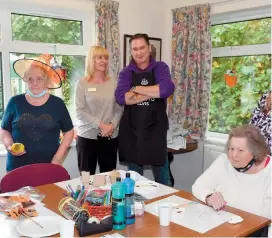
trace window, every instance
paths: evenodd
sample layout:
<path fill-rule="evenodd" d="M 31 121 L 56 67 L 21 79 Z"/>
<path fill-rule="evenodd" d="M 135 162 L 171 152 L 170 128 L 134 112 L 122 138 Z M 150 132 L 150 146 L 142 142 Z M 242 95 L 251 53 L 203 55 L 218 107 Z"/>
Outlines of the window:
<path fill-rule="evenodd" d="M 2 40 L 1 29 L 1 23 L 0 25 L 0 45 Z"/>
<path fill-rule="evenodd" d="M 34 58 L 42 54 L 50 54 L 56 58 L 58 62 L 66 68 L 67 72 L 67 80 L 63 81 L 63 85 L 61 89 L 51 91 L 51 93 L 62 98 L 66 105 L 74 122 L 75 119 L 75 112 L 73 100 L 74 96 L 74 90 L 77 80 L 84 76 L 85 56 L 87 52 L 88 46 L 92 44 L 94 32 L 94 21 L 93 12 L 76 9 L 75 11 L 71 9 L 64 12 L 62 8 L 46 7 L 42 9 L 34 4 L 26 4 L 19 10 L 15 4 L 11 3 L 2 7 L 0 3 L 0 28 L 2 32 L 0 44 L 0 55 L 2 55 L 2 70 L 1 67 L 1 58 L 0 62 L 0 117 L 3 113 L 3 109 L 7 104 L 10 98 L 17 94 L 24 93 L 26 89 L 26 85 L 15 73 L 13 69 L 13 62 L 19 58 L 28 57 Z"/>
<path fill-rule="evenodd" d="M 16 14 L 11 13 L 12 31 L 12 39 L 17 40 L 48 43 L 68 44 L 75 45 L 82 45 L 82 22 L 80 21 L 68 20 L 44 17 Z"/>
<path fill-rule="evenodd" d="M 212 40 L 212 53 L 213 57 L 210 108 L 209 115 L 208 136 L 211 136 L 211 132 L 227 134 L 231 128 L 248 123 L 251 116 L 251 114 L 262 94 L 270 89 L 271 67 L 270 42 L 271 42 L 271 18 L 262 18 L 258 19 L 213 25 L 211 28 Z M 237 84 L 231 87 L 226 84 L 224 77 L 228 70 L 233 70 L 237 79 Z"/>

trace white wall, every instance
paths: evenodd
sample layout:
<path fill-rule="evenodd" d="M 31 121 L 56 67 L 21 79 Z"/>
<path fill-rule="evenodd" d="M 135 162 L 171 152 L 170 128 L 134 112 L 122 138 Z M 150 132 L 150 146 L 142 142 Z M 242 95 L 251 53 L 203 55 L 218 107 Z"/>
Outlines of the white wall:
<path fill-rule="evenodd" d="M 123 42 L 124 34 L 147 33 L 150 37 L 154 37 L 163 38 L 164 34 L 163 30 L 164 18 L 163 16 L 164 14 L 163 4 L 158 4 L 158 2 L 162 2 L 162 0 L 119 0 L 120 3 L 119 8 L 120 34 L 121 56 L 121 66 L 123 66 Z"/>

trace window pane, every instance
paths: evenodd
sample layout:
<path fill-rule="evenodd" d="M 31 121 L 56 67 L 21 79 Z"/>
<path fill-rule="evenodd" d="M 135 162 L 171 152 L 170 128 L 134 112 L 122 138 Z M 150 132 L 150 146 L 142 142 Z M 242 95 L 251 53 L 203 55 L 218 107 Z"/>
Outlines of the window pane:
<path fill-rule="evenodd" d="M 0 45 L 2 40 L 2 36 L 1 23 L 0 25 Z"/>
<path fill-rule="evenodd" d="M 75 45 L 82 45 L 82 21 L 76 21 L 59 19 L 42 17 L 17 14 L 12 14 L 12 34 L 13 40 L 29 41 L 34 42 L 51 43 L 55 43 Z"/>
<path fill-rule="evenodd" d="M 228 133 L 231 128 L 248 123 L 253 109 L 257 106 L 257 103 L 263 93 L 270 89 L 271 65 L 271 55 L 260 55 L 258 56 L 226 57 L 214 58 L 213 59 L 211 95 L 209 118 L 209 131 L 223 133 Z M 225 84 L 224 75 L 229 69 L 233 69 L 236 71 L 236 75 L 238 79 L 238 83 L 234 87 L 230 87 Z"/>
<path fill-rule="evenodd" d="M 257 44 L 270 43 L 271 41 L 271 18 L 265 18 L 267 19 L 262 19 L 232 23 L 217 25 L 211 27 L 212 41 L 212 46 L 213 48 L 217 47 L 234 46 Z"/>
<path fill-rule="evenodd" d="M 70 56 L 58 55 L 56 58 L 58 62 L 62 64 L 67 70 L 67 80 L 63 81 L 62 88 L 55 90 L 51 90 L 50 93 L 60 97 L 63 99 L 66 105 L 73 120 L 75 120 L 74 100 L 74 92 L 75 86 L 77 81 L 84 76 L 85 56 Z M 11 86 L 12 94 L 13 96 L 19 94 L 25 93 L 27 86 L 22 79 L 20 79 L 13 69 L 13 62 L 19 58 L 27 58 L 29 57 L 34 58 L 40 55 L 31 54 L 27 54 L 21 55 L 22 54 L 11 53 L 10 56 Z"/>
<path fill-rule="evenodd" d="M 0 52 L 0 120 L 2 120 L 4 110 L 3 95 L 3 87 L 2 74 L 3 76 L 2 71 L 2 56 Z"/>

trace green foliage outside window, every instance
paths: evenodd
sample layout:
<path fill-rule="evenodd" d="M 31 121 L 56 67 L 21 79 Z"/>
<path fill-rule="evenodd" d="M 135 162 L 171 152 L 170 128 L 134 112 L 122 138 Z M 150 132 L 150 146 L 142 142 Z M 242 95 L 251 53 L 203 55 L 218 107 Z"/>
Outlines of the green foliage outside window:
<path fill-rule="evenodd" d="M 270 43 L 271 39 L 271 18 L 262 19 L 247 21 L 217 25 L 211 27 L 212 41 L 212 47 L 214 48 L 218 47 L 235 46 L 246 45 L 259 44 Z"/>
<path fill-rule="evenodd" d="M 12 39 L 15 40 L 29 41 L 33 42 L 52 43 L 66 44 L 77 45 L 82 45 L 82 22 L 80 21 L 65 20 L 61 19 L 49 18 L 34 16 L 23 15 L 17 14 L 12 14 Z"/>
<path fill-rule="evenodd" d="M 209 131 L 223 133 L 228 133 L 231 128 L 248 123 L 250 119 L 251 114 L 262 94 L 270 89 L 271 81 L 271 56 L 268 51 L 266 55 L 261 55 L 234 57 L 223 57 L 213 58 L 212 71 L 211 96 L 209 116 Z M 257 20 L 213 26 L 211 30 L 212 36 L 213 48 L 218 47 L 253 44 L 270 43 L 271 35 L 270 29 L 271 25 L 271 19 Z M 230 87 L 225 84 L 224 75 L 228 70 L 234 70 L 238 78 L 238 82 L 236 86 Z"/>
<path fill-rule="evenodd" d="M 263 55 L 259 56 L 228 57 L 217 58 L 213 58 L 212 80 L 209 122 L 209 131 L 224 133 L 228 133 L 231 128 L 248 123 L 250 119 L 252 111 L 257 105 L 257 103 L 263 93 L 269 90 L 271 78 L 271 57 L 268 55 Z M 233 63 L 236 64 L 235 68 L 238 79 L 237 85 L 231 88 L 225 84 L 224 75 L 228 69 L 232 68 Z"/>

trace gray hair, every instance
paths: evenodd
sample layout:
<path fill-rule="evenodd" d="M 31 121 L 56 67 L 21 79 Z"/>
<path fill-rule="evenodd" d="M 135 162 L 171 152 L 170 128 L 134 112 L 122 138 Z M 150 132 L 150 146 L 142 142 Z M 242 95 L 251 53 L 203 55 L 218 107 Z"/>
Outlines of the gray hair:
<path fill-rule="evenodd" d="M 258 128 L 252 125 L 243 125 L 243 126 L 235 128 L 233 128 L 229 134 L 228 140 L 227 143 L 227 151 L 229 150 L 230 142 L 233 137 L 240 138 L 245 138 L 247 143 L 247 148 L 253 155 L 257 162 L 255 163 L 259 164 L 263 162 L 266 157 L 270 152 L 269 148 L 264 137 L 260 132 Z"/>

